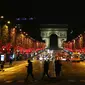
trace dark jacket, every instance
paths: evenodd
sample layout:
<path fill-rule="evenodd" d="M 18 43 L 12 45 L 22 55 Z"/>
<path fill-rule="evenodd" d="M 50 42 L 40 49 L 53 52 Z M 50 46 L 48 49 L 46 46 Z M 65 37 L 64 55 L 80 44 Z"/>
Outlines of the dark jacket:
<path fill-rule="evenodd" d="M 60 61 L 58 60 L 56 60 L 55 63 L 55 71 L 61 71 L 61 67 L 62 65 Z"/>
<path fill-rule="evenodd" d="M 30 62 L 27 67 L 27 70 L 28 72 L 32 72 L 33 69 L 32 62 Z"/>
<path fill-rule="evenodd" d="M 48 71 L 49 69 L 49 62 L 45 61 L 44 64 L 44 71 Z"/>

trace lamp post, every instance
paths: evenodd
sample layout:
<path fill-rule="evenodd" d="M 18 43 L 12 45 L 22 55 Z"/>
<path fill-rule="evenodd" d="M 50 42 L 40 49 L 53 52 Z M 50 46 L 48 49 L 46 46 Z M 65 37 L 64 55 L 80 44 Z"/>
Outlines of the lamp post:
<path fill-rule="evenodd" d="M 0 16 L 0 40 L 1 38 L 2 34 L 1 30 L 2 31 L 1 27 L 2 29 L 1 23 L 2 25 L 2 21 L 4 18 L 4 16 Z"/>

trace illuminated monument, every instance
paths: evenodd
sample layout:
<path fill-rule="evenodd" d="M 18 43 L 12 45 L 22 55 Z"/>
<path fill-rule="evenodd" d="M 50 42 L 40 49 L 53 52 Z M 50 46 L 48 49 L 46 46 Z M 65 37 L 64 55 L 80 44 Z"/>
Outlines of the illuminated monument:
<path fill-rule="evenodd" d="M 41 24 L 40 27 L 42 40 L 45 40 L 46 44 L 46 48 L 50 48 L 51 46 L 51 42 L 55 42 L 57 43 L 57 46 L 54 46 L 58 48 L 63 48 L 62 44 L 64 40 L 65 42 L 67 39 L 67 35 L 68 25 L 66 24 Z M 55 40 L 51 41 L 50 42 L 51 35 L 56 35 L 57 37 Z M 58 42 L 56 42 L 56 41 L 57 41 Z"/>

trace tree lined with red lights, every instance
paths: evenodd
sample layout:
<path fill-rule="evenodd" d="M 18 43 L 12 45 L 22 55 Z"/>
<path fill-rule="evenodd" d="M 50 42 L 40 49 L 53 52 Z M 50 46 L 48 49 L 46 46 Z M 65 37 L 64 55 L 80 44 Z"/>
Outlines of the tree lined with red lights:
<path fill-rule="evenodd" d="M 8 25 L 7 27 L 7 24 L 5 24 L 1 27 L 0 31 L 1 33 L 0 40 L 1 38 L 0 42 L 1 40 L 0 47 L 2 48 L 2 52 L 4 50 L 10 51 L 11 48 L 15 49 L 13 50 L 15 51 L 19 50 L 21 53 L 23 51 L 28 53 L 34 51 L 36 51 L 36 49 L 40 50 L 45 48 L 45 43 L 44 42 L 40 42 L 30 37 L 27 33 L 22 31 L 22 29 L 18 29 L 15 27 L 11 27 L 11 29 Z M 7 21 L 8 24 L 10 24 L 10 21 Z M 0 18 L 3 19 L 1 18 L 5 18 L 1 16 Z"/>
<path fill-rule="evenodd" d="M 71 41 L 65 42 L 64 43 L 64 49 L 68 49 L 70 51 L 74 51 L 85 52 L 85 33 L 81 34 L 77 37 Z"/>

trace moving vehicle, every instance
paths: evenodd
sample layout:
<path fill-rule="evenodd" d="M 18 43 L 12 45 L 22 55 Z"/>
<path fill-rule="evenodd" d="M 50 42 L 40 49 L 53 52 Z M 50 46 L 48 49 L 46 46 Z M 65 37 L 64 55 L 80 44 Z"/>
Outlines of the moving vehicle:
<path fill-rule="evenodd" d="M 73 53 L 71 57 L 70 61 L 75 62 L 80 62 L 81 61 L 80 57 L 80 53 Z"/>

